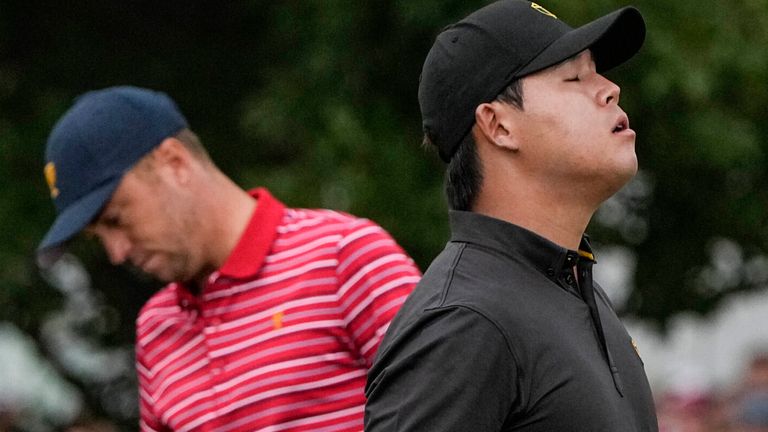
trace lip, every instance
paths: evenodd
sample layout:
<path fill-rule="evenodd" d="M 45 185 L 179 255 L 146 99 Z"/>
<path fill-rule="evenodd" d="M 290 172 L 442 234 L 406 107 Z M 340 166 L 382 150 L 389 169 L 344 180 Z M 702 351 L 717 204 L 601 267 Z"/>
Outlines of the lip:
<path fill-rule="evenodd" d="M 620 114 L 615 122 L 612 130 L 612 134 L 619 135 L 630 135 L 635 136 L 635 131 L 630 128 L 628 116 L 624 113 Z"/>

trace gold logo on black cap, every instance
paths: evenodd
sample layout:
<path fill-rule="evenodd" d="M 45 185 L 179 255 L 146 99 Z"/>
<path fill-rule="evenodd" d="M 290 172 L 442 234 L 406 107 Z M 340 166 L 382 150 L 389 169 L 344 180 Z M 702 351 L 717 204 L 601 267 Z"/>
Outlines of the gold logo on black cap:
<path fill-rule="evenodd" d="M 50 190 L 50 194 L 52 198 L 56 198 L 59 194 L 59 190 L 56 186 L 56 170 L 54 162 L 48 162 L 44 168 L 44 175 L 47 183 Z"/>
<path fill-rule="evenodd" d="M 532 2 L 531 7 L 535 10 L 543 14 L 551 17 L 557 19 L 557 16 L 552 13 L 540 5 Z"/>

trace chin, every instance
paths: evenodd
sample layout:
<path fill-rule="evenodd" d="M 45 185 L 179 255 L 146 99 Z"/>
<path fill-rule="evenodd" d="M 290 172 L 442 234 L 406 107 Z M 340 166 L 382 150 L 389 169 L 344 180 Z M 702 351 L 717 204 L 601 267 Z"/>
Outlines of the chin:
<path fill-rule="evenodd" d="M 607 195 L 606 199 L 611 196 L 617 192 L 623 187 L 630 182 L 631 179 L 636 175 L 637 171 L 637 165 L 633 169 L 619 172 L 610 180 L 605 183 L 611 186 L 610 191 L 607 191 Z"/>
<path fill-rule="evenodd" d="M 637 173 L 639 168 L 639 165 L 636 157 L 632 159 L 631 167 L 630 165 L 627 170 L 627 177 L 628 175 L 627 181 L 628 181 L 634 177 Z"/>
<path fill-rule="evenodd" d="M 605 172 L 600 182 L 595 184 L 601 185 L 597 188 L 602 190 L 601 194 L 604 200 L 609 198 L 627 184 L 636 174 L 638 170 L 638 165 L 636 159 L 633 159 L 632 163 L 626 163 L 621 166 L 615 165 L 613 170 L 609 172 Z"/>
<path fill-rule="evenodd" d="M 627 183 L 629 181 L 637 174 L 638 170 L 638 164 L 636 158 L 633 163 L 624 170 L 622 172 L 619 176 L 623 177 L 624 179 L 624 183 Z"/>
<path fill-rule="evenodd" d="M 614 161 L 614 176 L 620 181 L 627 182 L 638 173 L 638 163 L 637 156 L 633 150 L 630 154 L 624 155 L 624 157 Z"/>
<path fill-rule="evenodd" d="M 174 279 L 163 273 L 147 273 L 151 276 L 156 280 L 163 283 L 169 283 L 174 281 Z"/>
<path fill-rule="evenodd" d="M 170 268 L 165 267 L 150 273 L 155 279 L 161 282 L 165 283 L 169 283 L 181 280 L 178 276 L 177 272 Z"/>

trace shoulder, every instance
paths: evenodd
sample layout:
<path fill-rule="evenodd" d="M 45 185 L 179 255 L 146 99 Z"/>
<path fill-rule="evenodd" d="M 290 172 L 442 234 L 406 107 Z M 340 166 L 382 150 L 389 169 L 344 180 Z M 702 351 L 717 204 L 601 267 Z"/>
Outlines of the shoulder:
<path fill-rule="evenodd" d="M 335 236 L 344 237 L 362 230 L 377 231 L 384 231 L 379 225 L 367 219 L 358 217 L 344 212 L 326 209 L 292 209 L 288 208 L 277 230 L 279 238 L 285 241 L 302 238 L 309 239 L 313 237 L 328 236 Z"/>
<path fill-rule="evenodd" d="M 417 312 L 409 312 L 411 319 L 402 325 L 388 329 L 387 338 L 391 339 L 382 355 L 387 356 L 386 350 L 397 351 L 408 350 L 435 349 L 438 345 L 461 346 L 463 350 L 471 350 L 473 346 L 483 345 L 485 351 L 490 347 L 499 348 L 511 354 L 512 350 L 508 340 L 499 325 L 480 310 L 461 305 L 450 305 L 424 309 Z M 489 344 L 492 340 L 497 343 Z"/>
<path fill-rule="evenodd" d="M 517 361 L 511 345 L 498 325 L 480 311 L 464 306 L 443 306 L 414 313 L 405 325 L 392 324 L 381 345 L 375 362 L 369 374 L 369 380 L 373 380 L 386 369 L 390 372 L 401 370 L 405 371 L 416 370 L 439 372 L 446 362 L 451 363 L 458 358 L 472 369 L 481 364 L 488 366 L 492 364 L 503 365 L 511 370 L 516 370 Z"/>
<path fill-rule="evenodd" d="M 397 344 L 396 339 L 404 340 L 419 339 L 431 336 L 439 337 L 439 333 L 453 333 L 461 335 L 468 335 L 469 339 L 488 337 L 493 334 L 504 342 L 499 344 L 511 352 L 510 340 L 503 324 L 497 315 L 502 314 L 504 300 L 488 292 L 488 287 L 479 274 L 475 281 L 468 281 L 458 274 L 463 272 L 462 263 L 466 245 L 450 242 L 432 263 L 391 324 L 383 345 Z M 425 330 L 430 328 L 439 330 L 435 334 Z"/>
<path fill-rule="evenodd" d="M 428 268 L 420 282 L 406 301 L 392 325 L 390 332 L 404 331 L 412 326 L 423 325 L 427 312 L 454 308 L 463 310 L 462 315 L 472 316 L 478 321 L 482 320 L 496 328 L 509 346 L 515 346 L 525 339 L 524 333 L 539 321 L 538 315 L 543 311 L 558 308 L 558 301 L 562 301 L 562 290 L 550 282 L 544 275 L 520 261 L 462 242 L 449 242 Z"/>
<path fill-rule="evenodd" d="M 451 241 L 432 263 L 425 273 L 419 288 L 427 291 L 439 292 L 439 303 L 444 306 L 455 305 L 468 307 L 494 317 L 499 314 L 506 315 L 510 312 L 507 308 L 513 305 L 535 300 L 542 297 L 544 287 L 552 285 L 548 278 L 524 261 L 500 253 L 496 251 L 468 243 Z"/>
<path fill-rule="evenodd" d="M 329 209 L 286 208 L 284 214 L 281 224 L 281 231 L 289 231 L 292 229 L 299 229 L 306 226 L 321 225 L 343 226 L 362 219 L 345 212 Z M 293 224 L 301 224 L 298 226 Z"/>
<path fill-rule="evenodd" d="M 339 249 L 349 247 L 359 247 L 374 241 L 394 242 L 390 234 L 378 224 L 372 220 L 340 211 L 325 209 L 287 209 L 285 218 L 278 231 L 283 239 L 305 236 L 309 238 L 315 236 L 334 236 L 337 240 Z"/>

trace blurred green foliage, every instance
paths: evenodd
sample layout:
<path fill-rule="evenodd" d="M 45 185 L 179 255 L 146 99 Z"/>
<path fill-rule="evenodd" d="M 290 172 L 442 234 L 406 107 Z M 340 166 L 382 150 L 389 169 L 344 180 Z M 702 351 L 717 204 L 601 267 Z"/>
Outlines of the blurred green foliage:
<path fill-rule="evenodd" d="M 438 30 L 486 2 L 448 0 L 202 1 L 92 0 L 57 2 L 0 0 L 0 227 L 0 320 L 12 322 L 37 340 L 44 318 L 62 306 L 63 296 L 40 277 L 33 262 L 33 251 L 55 216 L 41 172 L 46 134 L 75 96 L 87 90 L 124 83 L 167 91 L 179 104 L 219 165 L 244 187 L 266 186 L 291 207 L 332 207 L 371 218 L 389 230 L 424 269 L 447 239 L 448 231 L 442 188 L 443 165 L 434 153 L 420 146 L 420 118 L 416 96 L 421 64 Z M 645 46 L 633 60 L 608 75 L 622 86 L 622 104 L 638 134 L 637 149 L 643 174 L 612 202 L 620 217 L 597 217 L 589 230 L 598 244 L 624 245 L 637 256 L 633 293 L 623 312 L 662 324 L 680 310 L 708 313 L 729 293 L 764 286 L 768 274 L 763 256 L 768 245 L 768 174 L 766 170 L 768 127 L 764 119 L 768 102 L 768 0 L 662 2 L 637 0 L 649 28 Z M 80 240 L 73 245 L 111 309 L 111 326 L 95 336 L 105 346 L 131 345 L 135 313 L 157 286 L 126 270 L 112 268 L 97 246 Z M 625 4 L 617 0 L 548 1 L 543 5 L 575 26 Z M 105 389 L 79 382 L 92 413 L 110 415 L 103 402 Z M 718 263 L 718 248 L 725 242 L 736 246 L 736 258 L 725 271 Z M 136 419 L 129 415 L 119 420 L 130 430 Z"/>

